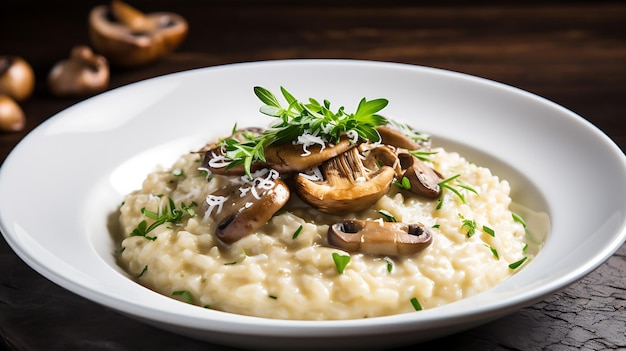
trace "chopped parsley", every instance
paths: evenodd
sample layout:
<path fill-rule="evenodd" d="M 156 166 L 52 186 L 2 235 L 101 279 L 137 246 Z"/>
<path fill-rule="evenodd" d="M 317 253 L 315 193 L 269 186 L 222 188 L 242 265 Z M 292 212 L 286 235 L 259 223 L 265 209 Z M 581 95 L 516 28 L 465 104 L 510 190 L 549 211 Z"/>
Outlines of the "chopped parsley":
<path fill-rule="evenodd" d="M 416 297 L 413 297 L 410 301 L 415 310 L 415 311 L 419 311 L 423 309 L 421 305 Z"/>
<path fill-rule="evenodd" d="M 402 177 L 401 181 L 399 182 L 396 180 L 393 181 L 393 184 L 397 187 L 401 189 L 410 189 L 411 187 L 410 180 L 406 177 Z"/>
<path fill-rule="evenodd" d="M 499 255 L 496 249 L 491 246 L 487 244 L 484 244 L 485 246 L 489 248 L 495 258 L 499 260 Z"/>
<path fill-rule="evenodd" d="M 191 294 L 188 291 L 184 290 L 182 291 L 175 291 L 171 294 L 174 296 L 178 296 L 181 297 L 184 301 L 191 304 L 192 302 Z"/>
<path fill-rule="evenodd" d="M 378 213 L 383 217 L 386 222 L 398 222 L 397 218 L 387 211 L 385 210 L 379 210 Z"/>
<path fill-rule="evenodd" d="M 491 228 L 485 225 L 483 225 L 482 228 L 484 232 L 493 237 L 495 237 L 495 231 Z"/>
<path fill-rule="evenodd" d="M 340 255 L 339 253 L 335 252 L 331 254 L 336 267 L 337 271 L 339 274 L 343 274 L 346 267 L 350 261 L 350 256 L 348 255 Z"/>
<path fill-rule="evenodd" d="M 176 208 L 174 201 L 170 198 L 168 198 L 169 205 L 169 209 L 160 213 L 161 214 L 142 208 L 141 210 L 142 214 L 146 217 L 155 221 L 148 226 L 146 220 L 141 221 L 133 230 L 130 234 L 130 236 L 142 236 L 150 240 L 155 240 L 156 236 L 148 236 L 147 234 L 162 224 L 168 222 L 174 224 L 181 222 L 184 218 L 195 216 L 195 211 L 192 207 L 196 206 L 195 201 L 188 205 L 181 203 L 180 208 Z"/>
<path fill-rule="evenodd" d="M 515 269 L 522 265 L 528 258 L 529 257 L 523 257 L 523 258 L 517 261 L 510 264 L 509 263 L 509 268 L 511 269 Z"/>
<path fill-rule="evenodd" d="M 142 270 L 136 277 L 139 278 L 143 276 L 147 271 L 148 270 L 148 266 L 146 264 Z"/>
<path fill-rule="evenodd" d="M 467 203 L 465 197 L 455 186 L 469 191 L 477 195 L 479 194 L 475 189 L 458 181 L 460 174 L 457 174 L 444 180 L 439 183 L 439 186 L 448 190 L 452 192 L 459 197 L 463 204 Z M 456 180 L 455 184 L 450 184 Z"/>
<path fill-rule="evenodd" d="M 465 232 L 468 238 L 473 236 L 475 234 L 477 226 L 476 222 L 473 220 L 467 219 L 462 215 L 459 212 L 458 216 L 462 219 L 462 224 L 461 229 L 465 230 Z"/>
<path fill-rule="evenodd" d="M 526 227 L 526 223 L 523 219 L 522 217 L 515 213 L 512 213 L 512 216 L 514 221 L 519 223 L 522 224 L 523 227 Z"/>
<path fill-rule="evenodd" d="M 393 269 L 394 263 L 393 265 L 393 261 L 389 257 L 385 257 L 384 259 L 386 262 L 386 267 L 388 272 L 391 273 Z"/>
<path fill-rule="evenodd" d="M 301 224 L 294 233 L 293 232 L 292 239 L 296 239 L 302 231 L 303 230 L 303 226 Z"/>

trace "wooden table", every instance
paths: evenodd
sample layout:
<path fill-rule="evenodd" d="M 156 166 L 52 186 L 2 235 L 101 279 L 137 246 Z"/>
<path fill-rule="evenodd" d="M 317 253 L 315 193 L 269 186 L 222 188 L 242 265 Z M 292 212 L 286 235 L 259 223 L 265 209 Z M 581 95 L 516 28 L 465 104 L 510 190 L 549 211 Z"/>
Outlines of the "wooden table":
<path fill-rule="evenodd" d="M 113 68 L 109 89 L 151 77 L 193 68 L 251 61 L 298 58 L 347 58 L 398 62 L 442 68 L 483 77 L 521 88 L 550 99 L 578 113 L 600 128 L 623 149 L 626 145 L 626 34 L 626 5 L 618 3 L 588 2 L 544 2 L 540 5 L 520 1 L 503 4 L 484 2 L 454 2 L 446 6 L 408 1 L 383 2 L 379 1 L 199 1 L 175 2 L 138 0 L 130 3 L 147 12 L 162 10 L 177 12 L 189 20 L 190 32 L 184 44 L 173 54 L 153 65 L 132 69 Z M 0 346 L 16 350 L 131 350 L 144 349 L 225 350 L 230 348 L 204 343 L 155 329 L 88 301 L 53 284 L 24 264 L 1 239 L 0 247 Z M 424 349 L 475 350 L 587 350 L 626 349 L 626 246 L 622 246 L 607 262 L 582 280 L 534 305 L 492 323 L 445 338 L 415 346 Z M 38 2 L 26 1 L 5 1 L 0 4 L 0 55 L 18 55 L 28 60 L 35 69 L 37 80 L 35 94 L 21 105 L 27 116 L 27 126 L 22 132 L 0 135 L 0 161 L 4 160 L 15 145 L 31 130 L 51 116 L 84 98 L 53 98 L 45 88 L 46 75 L 55 62 L 67 56 L 74 45 L 89 44 L 86 24 L 89 8 L 107 2 L 87 1 Z"/>

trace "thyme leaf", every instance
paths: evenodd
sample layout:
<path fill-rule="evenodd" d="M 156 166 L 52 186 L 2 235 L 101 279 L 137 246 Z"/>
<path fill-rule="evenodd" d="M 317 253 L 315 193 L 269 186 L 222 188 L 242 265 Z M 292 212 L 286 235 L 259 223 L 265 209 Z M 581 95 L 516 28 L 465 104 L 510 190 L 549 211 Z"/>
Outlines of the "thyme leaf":
<path fill-rule="evenodd" d="M 147 220 L 142 220 L 130 234 L 130 236 L 142 236 L 150 240 L 156 240 L 155 236 L 146 235 L 159 226 L 167 222 L 174 224 L 181 222 L 184 218 L 195 216 L 195 211 L 193 208 L 197 204 L 194 202 L 187 206 L 184 202 L 180 204 L 180 208 L 177 208 L 174 202 L 170 197 L 168 200 L 169 208 L 161 213 L 157 213 L 144 208 L 140 209 L 143 215 L 148 218 L 154 220 L 148 227 Z"/>

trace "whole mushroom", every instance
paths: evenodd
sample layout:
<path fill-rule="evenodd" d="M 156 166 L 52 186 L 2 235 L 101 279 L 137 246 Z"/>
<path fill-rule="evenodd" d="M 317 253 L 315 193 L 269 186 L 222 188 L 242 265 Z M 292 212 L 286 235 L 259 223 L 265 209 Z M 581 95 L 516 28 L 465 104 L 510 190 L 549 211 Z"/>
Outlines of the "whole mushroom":
<path fill-rule="evenodd" d="M 35 76 L 32 68 L 27 61 L 20 57 L 16 56 L 0 56 L 0 94 L 4 94 L 17 102 L 25 101 L 33 93 L 35 82 Z"/>
<path fill-rule="evenodd" d="M 6 95 L 0 95 L 0 132 L 15 132 L 20 131 L 24 128 L 25 124 L 25 117 L 23 112 L 19 105 L 10 97 Z"/>
<path fill-rule="evenodd" d="M 109 69 L 107 60 L 103 56 L 95 54 L 88 46 L 76 46 L 72 50 L 69 58 L 58 62 L 51 70 L 48 77 L 48 84 L 50 92 L 56 96 L 80 96 L 91 95 L 102 91 L 107 88 L 109 81 Z"/>
<path fill-rule="evenodd" d="M 99 52 L 109 59 L 112 64 L 124 67 L 130 67 L 142 65 L 152 62 L 171 52 L 179 46 L 187 35 L 188 25 L 185 19 L 177 14 L 166 12 L 158 12 L 146 14 L 119 0 L 113 0 L 110 6 L 101 5 L 92 9 L 89 16 L 89 33 L 92 45 Z"/>
<path fill-rule="evenodd" d="M 324 179 L 313 180 L 300 173 L 295 180 L 295 188 L 300 197 L 307 203 L 322 212 L 333 214 L 342 214 L 361 211 L 371 206 L 388 192 L 396 173 L 392 167 L 385 165 L 376 170 L 370 170 L 363 165 L 362 156 L 356 147 L 322 163 L 320 167 Z"/>

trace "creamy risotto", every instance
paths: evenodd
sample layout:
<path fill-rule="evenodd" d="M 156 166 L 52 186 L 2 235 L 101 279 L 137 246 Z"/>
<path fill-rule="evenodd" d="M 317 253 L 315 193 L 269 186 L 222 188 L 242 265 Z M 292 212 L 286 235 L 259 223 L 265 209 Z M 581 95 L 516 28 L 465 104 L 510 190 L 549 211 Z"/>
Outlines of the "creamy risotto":
<path fill-rule="evenodd" d="M 356 128 L 341 132 L 333 142 L 306 129 L 290 142 L 275 145 L 258 143 L 279 127 L 240 130 L 229 137 L 183 155 L 171 166 L 160 168 L 149 174 L 139 189 L 127 195 L 120 209 L 120 222 L 124 235 L 119 262 L 138 282 L 162 294 L 210 309 L 269 318 L 319 320 L 365 318 L 433 308 L 477 294 L 498 284 L 521 268 L 533 255 L 526 250 L 524 221 L 510 210 L 510 183 L 455 152 L 431 146 L 430 138 L 402 125 L 382 119 L 365 127 L 378 131 L 379 140 L 363 138 L 369 131 Z M 259 144 L 264 148 L 264 158 L 238 159 L 234 149 Z M 373 102 L 386 106 L 386 101 L 380 99 Z M 284 150 L 297 150 L 295 157 Z M 296 118 L 308 112 L 297 111 Z M 273 104 L 260 96 L 267 106 Z M 313 159 L 335 149 L 319 159 Z M 352 117 L 359 117 L 359 110 Z"/>

